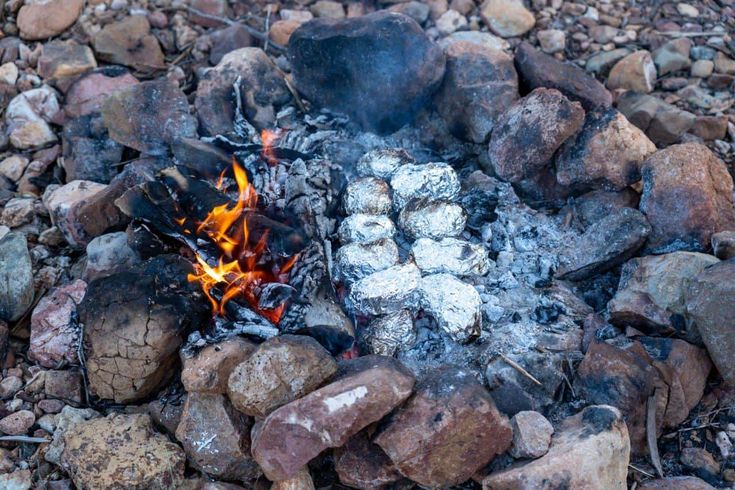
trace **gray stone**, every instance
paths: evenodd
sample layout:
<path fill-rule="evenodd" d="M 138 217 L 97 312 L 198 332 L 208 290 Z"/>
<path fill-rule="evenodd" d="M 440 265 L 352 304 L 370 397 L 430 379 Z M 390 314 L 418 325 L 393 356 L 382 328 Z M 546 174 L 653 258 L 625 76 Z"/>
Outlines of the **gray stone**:
<path fill-rule="evenodd" d="M 25 237 L 19 233 L 10 232 L 0 239 L 0 320 L 11 322 L 17 320 L 26 312 L 33 302 L 34 292 L 32 264 Z"/>

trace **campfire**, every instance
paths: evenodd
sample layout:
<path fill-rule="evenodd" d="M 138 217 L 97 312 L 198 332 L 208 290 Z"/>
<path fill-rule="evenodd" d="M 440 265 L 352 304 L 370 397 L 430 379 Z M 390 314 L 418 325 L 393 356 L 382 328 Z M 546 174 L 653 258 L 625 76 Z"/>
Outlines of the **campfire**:
<path fill-rule="evenodd" d="M 704 5 L 536 2 L 530 8 L 511 0 L 431 2 L 304 0 L 298 6 L 194 0 L 186 5 L 88 4 L 78 0 L 52 0 L 43 4 L 5 5 L 0 46 L 0 97 L 3 101 L 0 181 L 0 487 L 14 488 L 481 489 L 607 489 L 714 488 L 735 481 L 732 318 L 735 313 L 735 206 L 733 186 L 732 44 L 729 0 Z"/>

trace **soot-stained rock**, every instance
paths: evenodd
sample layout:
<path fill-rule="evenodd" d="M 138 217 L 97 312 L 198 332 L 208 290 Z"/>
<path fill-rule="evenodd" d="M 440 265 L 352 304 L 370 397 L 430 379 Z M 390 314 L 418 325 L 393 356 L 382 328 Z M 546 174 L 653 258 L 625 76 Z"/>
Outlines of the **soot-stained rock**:
<path fill-rule="evenodd" d="M 518 79 L 511 56 L 504 52 L 464 41 L 459 41 L 449 45 L 445 50 L 446 58 L 446 70 L 442 84 L 434 98 L 437 110 L 444 120 L 448 128 L 456 137 L 478 143 L 482 143 L 486 141 L 502 113 L 518 98 Z"/>
<path fill-rule="evenodd" d="M 423 107 L 441 82 L 445 69 L 445 57 L 440 47 L 431 42 L 414 20 L 402 14 L 382 11 L 359 17 L 339 20 L 322 18 L 305 23 L 290 36 L 288 54 L 293 67 L 294 83 L 297 89 L 318 106 L 346 113 L 364 128 L 383 133 L 394 131 L 412 120 L 416 112 Z"/>
<path fill-rule="evenodd" d="M 596 404 L 608 404 L 620 409 L 625 419 L 630 435 L 630 443 L 634 452 L 640 454 L 645 451 L 646 419 L 646 405 L 649 397 L 654 394 L 654 390 L 660 392 L 663 399 L 662 407 L 666 407 L 667 388 L 658 372 L 650 363 L 644 350 L 624 349 L 600 342 L 591 344 L 582 362 L 578 368 L 574 387 L 578 394 L 589 402 Z M 658 428 L 662 427 L 663 417 L 659 415 L 656 420 Z"/>
<path fill-rule="evenodd" d="M 191 357 L 186 357 L 182 351 L 182 361 L 183 367 L 181 375 L 181 381 L 187 392 L 226 393 L 228 380 L 235 367 L 246 359 L 256 350 L 257 346 L 251 342 L 239 337 L 234 337 L 218 343 L 206 346 Z"/>
<path fill-rule="evenodd" d="M 416 386 L 416 392 L 401 409 L 393 415 L 385 428 L 375 437 L 374 442 L 381 447 L 403 475 L 420 484 L 432 488 L 445 487 L 459 484 L 465 481 L 497 455 L 505 451 L 511 444 L 512 432 L 508 419 L 498 411 L 489 393 L 468 371 L 450 367 L 442 367 L 432 372 Z"/>
<path fill-rule="evenodd" d="M 402 476 L 388 457 L 379 446 L 370 441 L 370 427 L 350 438 L 344 446 L 336 449 L 334 454 L 335 462 L 335 470 L 339 476 L 341 483 L 356 488 L 366 489 L 379 488 L 400 480 Z"/>
<path fill-rule="evenodd" d="M 735 230 L 730 231 L 724 231 L 713 234 L 711 239 L 713 252 L 715 256 L 723 260 L 728 260 L 735 257 Z"/>
<path fill-rule="evenodd" d="M 307 463 L 325 449 L 342 446 L 351 436 L 381 418 L 410 396 L 415 381 L 412 374 L 395 359 L 381 356 L 365 356 L 343 363 L 335 381 L 311 393 L 272 412 L 262 423 L 255 426 L 253 432 L 252 453 L 268 478 L 275 481 L 291 478 Z"/>
<path fill-rule="evenodd" d="M 12 322 L 18 320 L 32 305 L 34 297 L 34 290 L 32 264 L 25 236 L 21 233 L 11 232 L 0 238 L 0 321 Z"/>
<path fill-rule="evenodd" d="M 290 94 L 282 75 L 264 51 L 260 48 L 246 47 L 231 52 L 225 55 L 215 67 L 207 71 L 199 82 L 196 94 L 195 105 L 202 132 L 208 135 L 231 133 L 236 115 L 236 100 L 234 84 L 240 77 L 240 96 L 242 103 L 243 116 L 258 129 L 271 128 L 274 124 L 277 110 L 290 100 Z"/>
<path fill-rule="evenodd" d="M 68 120 L 65 124 L 62 139 L 63 147 L 63 166 L 66 173 L 66 181 L 81 180 L 87 180 L 107 184 L 116 174 L 118 169 L 114 166 L 122 160 L 123 146 L 110 138 L 102 117 L 98 113 Z"/>
<path fill-rule="evenodd" d="M 686 294 L 687 312 L 690 321 L 694 323 L 715 365 L 725 381 L 731 384 L 735 383 L 735 365 L 733 361 L 735 354 L 735 336 L 733 336 L 733 322 L 735 318 L 735 266 L 735 261 L 729 260 L 711 266 L 703 270 L 692 282 Z"/>
<path fill-rule="evenodd" d="M 485 478 L 482 483 L 484 490 L 529 490 L 558 488 L 623 490 L 627 488 L 626 480 L 630 455 L 630 444 L 626 424 L 618 410 L 609 406 L 602 405 L 588 407 L 579 413 L 564 420 L 555 433 L 548 453 L 540 459 L 493 474 Z"/>
<path fill-rule="evenodd" d="M 103 399 L 113 399 L 119 403 L 140 400 L 154 393 L 173 377 L 178 363 L 178 349 L 192 326 L 198 326 L 209 314 L 209 309 L 196 284 L 187 282 L 186 276 L 193 268 L 183 257 L 159 256 L 128 271 L 92 281 L 79 308 L 79 317 L 84 326 L 87 365 L 90 387 L 93 393 Z"/>
<path fill-rule="evenodd" d="M 631 259 L 623 267 L 620 280 L 616 294 L 608 304 L 611 323 L 622 327 L 630 325 L 640 329 L 666 334 L 682 330 L 685 324 L 686 304 L 686 292 L 690 282 L 707 267 L 718 262 L 716 258 L 707 254 L 691 252 L 674 252 L 669 254 L 648 256 Z"/>
<path fill-rule="evenodd" d="M 169 146 L 175 138 L 196 136 L 197 128 L 196 119 L 189 114 L 189 108 L 186 96 L 175 83 L 168 81 L 149 81 L 118 90 L 105 100 L 102 106 L 102 115 L 110 137 L 117 142 L 146 154 L 155 156 L 167 154 Z"/>
<path fill-rule="evenodd" d="M 569 101 L 559 90 L 538 88 L 514 104 L 500 116 L 492 132 L 488 153 L 492 167 L 496 175 L 505 180 L 516 183 L 535 174 L 551 163 L 554 154 L 561 145 L 581 128 L 584 120 L 585 113 L 580 103 Z"/>
<path fill-rule="evenodd" d="M 564 255 L 564 264 L 559 268 L 556 277 L 576 281 L 588 278 L 606 271 L 626 261 L 638 250 L 642 247 L 651 230 L 650 226 L 645 217 L 640 211 L 629 208 L 622 208 L 590 226 L 579 239 Z"/>
<path fill-rule="evenodd" d="M 559 183 L 579 191 L 595 189 L 620 190 L 640 180 L 640 167 L 646 157 L 656 151 L 656 147 L 643 132 L 632 124 L 620 113 L 613 109 L 587 113 L 582 129 L 574 140 L 568 140 L 561 149 L 556 160 L 556 176 Z"/>
<path fill-rule="evenodd" d="M 228 394 L 236 408 L 246 414 L 262 418 L 266 416 L 274 410 L 313 391 L 335 373 L 337 365 L 329 352 L 311 337 L 295 335 L 281 335 L 265 342 L 248 358 L 234 368 L 228 382 Z"/>
<path fill-rule="evenodd" d="M 631 188 L 626 188 L 621 191 L 607 191 L 601 190 L 591 191 L 575 198 L 571 204 L 574 215 L 575 222 L 584 229 L 623 208 L 630 208 L 637 209 L 639 202 L 639 195 Z"/>
<path fill-rule="evenodd" d="M 253 420 L 235 409 L 224 394 L 189 393 L 186 400 L 180 422 L 176 431 L 176 438 L 181 442 L 190 461 L 194 467 L 211 476 L 227 480 L 249 481 L 260 476 L 260 470 L 250 454 L 250 430 Z"/>
<path fill-rule="evenodd" d="M 155 36 L 150 34 L 150 25 L 145 15 L 132 15 L 121 20 L 107 25 L 93 37 L 93 46 L 98 58 L 109 63 L 128 66 L 137 70 L 147 71 L 165 68 L 164 56 L 158 41 Z"/>
<path fill-rule="evenodd" d="M 581 68 L 573 64 L 561 62 L 552 57 L 541 52 L 528 43 L 524 42 L 516 49 L 515 64 L 520 78 L 521 86 L 527 92 L 540 87 L 553 88 L 558 90 L 570 99 L 581 103 L 585 110 L 590 111 L 597 108 L 603 108 L 612 106 L 612 96 L 603 85 Z"/>
<path fill-rule="evenodd" d="M 77 347 L 78 347 L 80 330 L 73 318 L 76 313 L 77 306 L 84 296 L 87 284 L 83 281 L 78 279 L 68 284 L 53 289 L 48 295 L 41 299 L 31 315 L 31 327 L 29 357 L 40 365 L 47 368 L 53 368 L 65 362 L 75 364 L 79 362 Z"/>
<path fill-rule="evenodd" d="M 99 418 L 87 421 L 81 421 L 63 435 L 64 448 L 61 457 L 61 465 L 70 475 L 77 488 L 101 488 L 118 490 L 180 487 L 184 478 L 185 456 L 180 447 L 154 431 L 148 415 L 113 415 L 103 418 Z"/>
<path fill-rule="evenodd" d="M 680 250 L 705 251 L 709 250 L 712 233 L 735 229 L 735 205 L 733 201 L 733 181 L 724 164 L 705 146 L 693 142 L 669 147 L 650 156 L 642 166 L 643 188 L 639 209 L 647 216 L 653 230 L 647 246 L 648 252 L 659 253 Z"/>

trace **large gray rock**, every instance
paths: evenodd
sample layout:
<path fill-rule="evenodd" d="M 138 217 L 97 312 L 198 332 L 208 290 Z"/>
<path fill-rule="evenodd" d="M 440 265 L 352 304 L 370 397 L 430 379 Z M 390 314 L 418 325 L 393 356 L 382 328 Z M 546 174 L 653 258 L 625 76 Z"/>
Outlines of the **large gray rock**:
<path fill-rule="evenodd" d="M 486 141 L 502 113 L 518 98 L 518 80 L 511 56 L 504 52 L 464 41 L 459 41 L 449 45 L 445 51 L 447 57 L 446 72 L 442 84 L 435 97 L 437 110 L 446 123 L 448 128 L 456 137 L 478 143 L 482 143 Z"/>
<path fill-rule="evenodd" d="M 7 233 L 0 241 L 0 320 L 11 322 L 17 320 L 26 312 L 33 302 L 34 295 L 33 276 L 31 259 L 27 246 L 25 235 L 18 233 Z"/>
<path fill-rule="evenodd" d="M 445 68 L 445 57 L 440 47 L 431 42 L 414 19 L 402 14 L 379 11 L 365 16 L 338 20 L 322 18 L 305 23 L 290 36 L 288 54 L 292 67 L 295 87 L 317 106 L 348 114 L 365 128 L 379 132 L 392 132 L 412 120 L 417 111 L 425 104 L 441 82 Z"/>

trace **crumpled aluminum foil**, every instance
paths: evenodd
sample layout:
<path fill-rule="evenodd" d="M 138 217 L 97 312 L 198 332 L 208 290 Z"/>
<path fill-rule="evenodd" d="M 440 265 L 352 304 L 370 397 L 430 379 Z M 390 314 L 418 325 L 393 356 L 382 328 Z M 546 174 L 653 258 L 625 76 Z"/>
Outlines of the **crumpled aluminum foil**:
<path fill-rule="evenodd" d="M 413 164 L 407 164 L 400 167 L 395 171 L 390 181 L 393 192 L 393 205 L 396 210 L 403 208 L 410 200 L 426 198 L 430 200 L 454 200 L 460 192 L 460 183 L 457 175 L 453 168 L 446 163 L 434 162 L 421 165 Z"/>
<path fill-rule="evenodd" d="M 346 217 L 339 226 L 338 233 L 340 241 L 344 244 L 353 242 L 366 243 L 370 243 L 385 238 L 392 238 L 395 233 L 395 226 L 391 219 L 384 215 L 371 215 L 359 213 Z"/>
<path fill-rule="evenodd" d="M 391 239 L 383 239 L 376 242 L 365 244 L 354 242 L 341 247 L 336 254 L 335 260 L 334 279 L 339 282 L 350 284 L 374 273 L 396 265 L 399 261 L 399 254 L 397 244 Z"/>
<path fill-rule="evenodd" d="M 343 199 L 343 207 L 346 214 L 351 215 L 359 213 L 378 215 L 390 213 L 391 205 L 390 188 L 385 181 L 372 177 L 361 177 L 349 183 L 346 187 Z"/>
<path fill-rule="evenodd" d="M 461 276 L 478 275 L 484 275 L 488 273 L 492 264 L 486 248 L 479 244 L 473 244 L 464 240 L 448 237 L 438 241 L 427 238 L 420 238 L 413 243 L 412 254 L 416 264 L 422 272 L 431 274 L 438 273 L 449 273 Z"/>
<path fill-rule="evenodd" d="M 481 334 L 481 297 L 475 288 L 450 274 L 432 274 L 421 279 L 420 298 L 422 309 L 436 320 L 438 326 L 443 330 L 454 340 L 461 343 L 467 343 Z"/>
<path fill-rule="evenodd" d="M 371 176 L 383 179 L 389 179 L 398 167 L 406 164 L 415 162 L 413 158 L 407 151 L 400 149 L 379 149 L 370 151 L 361 157 L 357 163 L 356 168 L 358 174 L 365 176 Z"/>
<path fill-rule="evenodd" d="M 456 236 L 464 231 L 467 215 L 460 205 L 443 201 L 412 200 L 400 212 L 398 219 L 398 225 L 409 238 L 413 239 L 423 237 L 438 239 L 445 237 Z"/>
<path fill-rule="evenodd" d="M 401 309 L 411 309 L 418 306 L 418 292 L 421 279 L 420 271 L 412 261 L 404 264 L 395 266 L 372 274 L 354 283 L 347 298 L 347 304 L 356 312 L 366 315 L 378 315 L 396 312 Z"/>
<path fill-rule="evenodd" d="M 400 348 L 410 348 L 415 342 L 417 337 L 412 315 L 409 310 L 400 310 L 398 312 L 375 318 L 374 317 L 360 334 L 360 344 L 369 353 L 378 355 L 393 356 Z"/>

